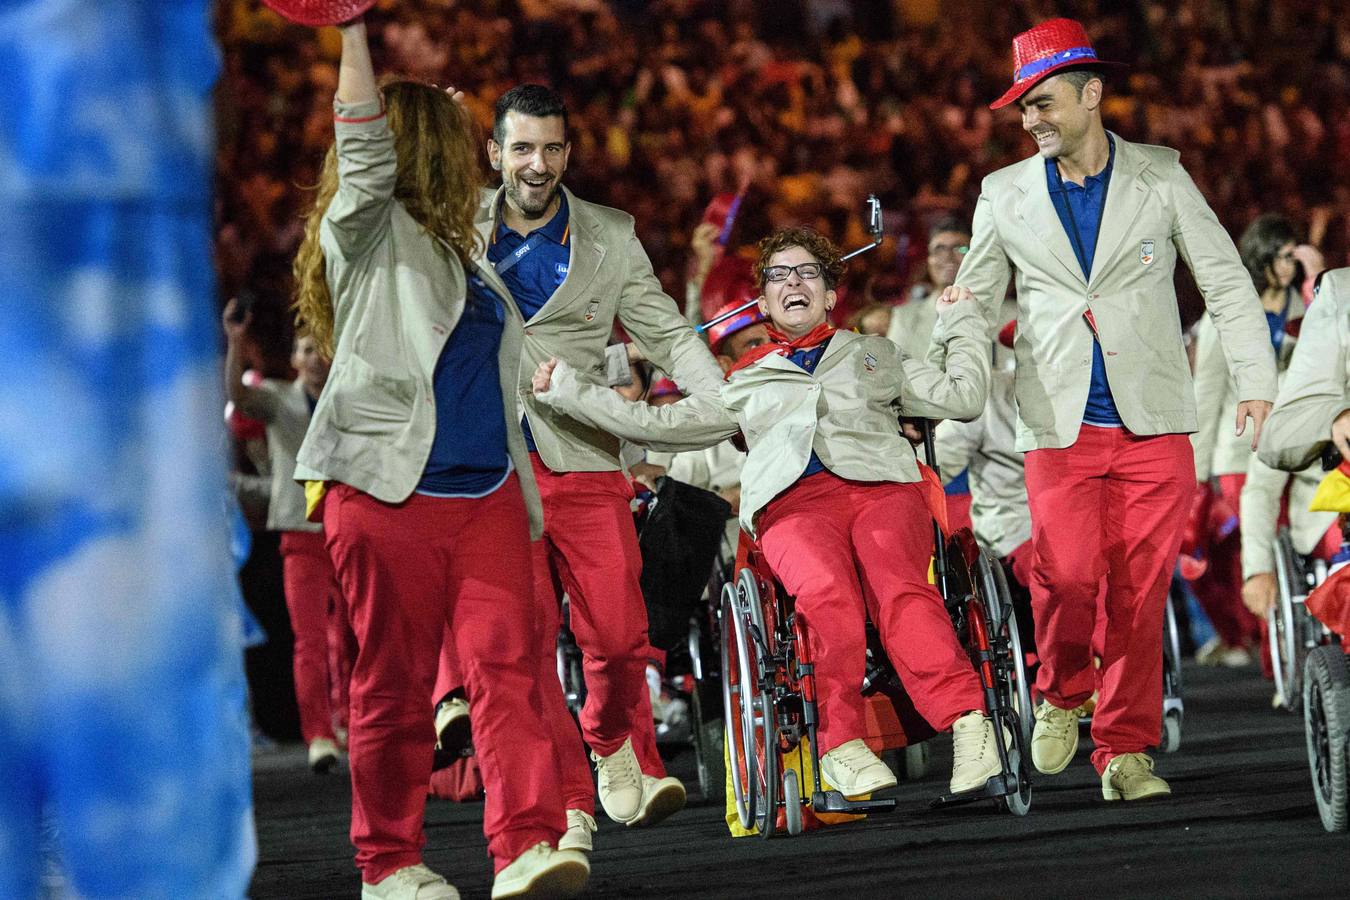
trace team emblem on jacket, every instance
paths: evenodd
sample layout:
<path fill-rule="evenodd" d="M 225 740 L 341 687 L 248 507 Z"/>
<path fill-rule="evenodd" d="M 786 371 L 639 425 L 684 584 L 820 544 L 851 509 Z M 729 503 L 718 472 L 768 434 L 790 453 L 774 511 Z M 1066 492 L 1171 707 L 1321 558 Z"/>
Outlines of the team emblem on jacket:
<path fill-rule="evenodd" d="M 1140 252 L 1140 263 L 1146 266 L 1151 264 L 1154 259 L 1154 241 L 1150 239 L 1141 241 Z"/>
<path fill-rule="evenodd" d="M 594 320 L 600 305 L 598 300 L 592 300 L 587 308 L 584 318 L 587 322 Z"/>
<path fill-rule="evenodd" d="M 866 372 L 870 374 L 875 372 L 877 367 L 878 361 L 877 357 L 873 354 L 869 352 L 864 355 L 862 363 Z"/>

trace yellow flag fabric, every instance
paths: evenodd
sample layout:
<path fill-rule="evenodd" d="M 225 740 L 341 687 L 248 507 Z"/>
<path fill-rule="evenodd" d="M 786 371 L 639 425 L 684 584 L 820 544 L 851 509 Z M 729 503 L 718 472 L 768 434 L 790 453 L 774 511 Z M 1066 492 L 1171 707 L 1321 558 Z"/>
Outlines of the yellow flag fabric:
<path fill-rule="evenodd" d="M 1350 513 L 1350 463 L 1342 462 L 1337 468 L 1327 474 L 1319 485 L 1309 505 L 1310 511 L 1321 511 L 1341 513 Z"/>
<path fill-rule="evenodd" d="M 792 770 L 798 772 L 798 780 L 803 796 L 808 797 L 814 791 L 814 772 L 808 739 L 803 738 L 797 750 L 781 757 L 783 770 Z M 753 826 L 749 829 L 742 828 L 736 808 L 731 775 L 730 742 L 725 739 L 728 735 L 724 732 L 724 760 L 726 777 L 725 792 L 726 799 L 725 820 L 732 837 L 742 837 L 760 834 L 758 828 Z M 812 827 L 810 823 L 813 818 L 820 824 L 829 825 L 861 820 L 866 815 L 833 813 L 815 814 L 808 807 L 803 811 L 808 828 Z M 826 790 L 834 789 L 822 774 L 822 784 Z"/>
<path fill-rule="evenodd" d="M 327 481 L 311 481 L 304 482 L 306 502 L 306 519 L 310 521 L 321 521 L 321 519 L 316 519 L 315 514 L 326 492 L 327 486 Z"/>

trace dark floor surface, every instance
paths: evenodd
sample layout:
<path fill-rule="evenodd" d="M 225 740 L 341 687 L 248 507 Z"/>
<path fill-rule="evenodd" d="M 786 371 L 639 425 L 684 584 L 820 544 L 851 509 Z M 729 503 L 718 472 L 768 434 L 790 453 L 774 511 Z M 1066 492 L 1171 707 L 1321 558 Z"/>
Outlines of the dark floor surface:
<path fill-rule="evenodd" d="M 950 738 L 937 737 L 929 776 L 897 788 L 898 811 L 867 821 L 770 841 L 729 838 L 721 805 L 705 805 L 692 787 L 689 808 L 657 827 L 638 831 L 602 821 L 592 860 L 591 897 L 768 897 L 858 900 L 876 897 L 1195 897 L 1350 896 L 1346 873 L 1350 836 L 1326 834 L 1317 819 L 1304 748 L 1302 718 L 1270 709 L 1271 690 L 1255 670 L 1187 669 L 1185 724 L 1180 752 L 1159 756 L 1157 770 L 1172 783 L 1173 798 L 1135 804 L 1103 803 L 1086 733 L 1076 760 L 1064 773 L 1036 781 L 1033 810 L 1024 819 L 993 811 L 989 803 L 928 812 L 927 801 L 938 793 L 949 764 Z M 347 836 L 350 790 L 345 773 L 326 777 L 309 775 L 299 745 L 256 757 L 255 793 L 260 856 L 252 898 L 355 898 L 360 889 Z M 481 807 L 433 800 L 428 804 L 426 862 L 458 886 L 466 899 L 488 897 L 490 873 L 480 826 Z M 692 754 L 686 751 L 670 760 L 671 772 L 694 784 Z"/>

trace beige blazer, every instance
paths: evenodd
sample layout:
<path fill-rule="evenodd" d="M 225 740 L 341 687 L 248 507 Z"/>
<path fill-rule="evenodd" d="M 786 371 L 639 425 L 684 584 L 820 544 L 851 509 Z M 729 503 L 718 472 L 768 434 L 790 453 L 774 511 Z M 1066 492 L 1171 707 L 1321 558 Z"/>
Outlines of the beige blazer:
<path fill-rule="evenodd" d="M 1005 557 L 1031 537 L 1031 523 L 1024 474 L 1024 454 L 1014 449 L 1016 422 L 1013 371 L 996 369 L 991 376 L 989 401 L 980 416 L 968 422 L 949 420 L 939 423 L 935 435 L 936 458 L 945 480 L 968 468 L 971 499 L 970 515 L 977 541 L 1000 557 Z"/>
<path fill-rule="evenodd" d="M 988 348 L 978 307 L 963 302 L 944 313 L 945 370 L 922 359 L 907 357 L 886 338 L 839 331 L 832 337 L 813 374 L 778 355 L 770 355 L 731 375 L 718 394 L 700 395 L 661 408 L 628 402 L 563 364 L 555 371 L 550 390 L 537 398 L 565 415 L 655 449 L 678 452 L 711 446 L 741 432 L 749 449 L 741 475 L 741 524 L 753 534 L 756 514 L 801 476 L 813 450 L 828 469 L 843 478 L 861 481 L 913 482 L 921 478 L 912 446 L 898 432 L 897 415 L 970 419 L 983 409 L 989 378 Z"/>
<path fill-rule="evenodd" d="M 321 531 L 323 525 L 306 520 L 306 500 L 303 487 L 294 480 L 296 457 L 307 431 L 310 419 L 310 409 L 303 383 L 300 379 L 289 381 L 266 378 L 250 392 L 249 413 L 265 422 L 270 474 L 270 485 L 267 510 L 267 529 L 275 531 Z"/>
<path fill-rule="evenodd" d="M 1217 329 L 1211 316 L 1206 312 L 1196 324 L 1195 333 L 1196 346 L 1194 380 L 1199 428 L 1192 438 L 1194 448 L 1197 481 L 1202 482 L 1221 475 L 1246 473 L 1252 455 L 1250 430 L 1236 436 L 1234 426 L 1238 401 L 1236 384 L 1229 374 Z M 1275 357 L 1278 371 L 1283 372 L 1287 367 L 1297 340 L 1286 334 Z M 1290 291 L 1288 321 L 1294 321 L 1303 317 L 1304 305 L 1298 292 Z"/>
<path fill-rule="evenodd" d="M 335 352 L 331 371 L 297 455 L 296 480 L 338 480 L 391 504 L 401 502 L 413 492 L 426 466 L 437 424 L 432 378 L 443 347 L 462 314 L 466 292 L 465 270 L 450 248 L 426 232 L 393 197 L 396 171 L 394 140 L 378 100 L 360 104 L 335 103 L 339 187 L 321 223 L 320 239 L 335 316 Z M 542 532 L 542 513 L 515 401 L 523 322 L 516 306 L 504 291 L 505 324 L 497 361 L 504 399 L 508 450 L 524 494 L 534 537 Z"/>
<path fill-rule="evenodd" d="M 1048 192 L 1043 160 L 1037 155 L 986 176 L 975 211 L 971 246 L 955 282 L 975 292 L 992 330 L 1010 277 L 1015 277 L 1018 308 L 1016 390 L 1019 418 L 1017 449 L 1063 448 L 1076 442 L 1089 390 L 1093 335 L 1083 316 L 1090 309 L 1095 317 L 1114 399 L 1125 426 L 1138 435 L 1193 432 L 1197 427 L 1196 408 L 1172 278 L 1178 256 L 1189 266 L 1219 329 L 1230 370 L 1243 400 L 1270 400 L 1275 394 L 1275 369 L 1259 300 L 1234 246 L 1171 149 L 1130 143 L 1115 135 L 1116 155 L 1090 280 L 1085 278 Z"/>
<path fill-rule="evenodd" d="M 1323 273 L 1317 297 L 1306 312 L 1298 344 L 1295 348 L 1272 413 L 1263 430 L 1258 455 L 1265 464 L 1286 471 L 1299 471 L 1314 462 L 1329 439 L 1331 424 L 1340 413 L 1350 408 L 1350 268 L 1340 268 Z"/>
<path fill-rule="evenodd" d="M 718 391 L 723 373 L 703 341 L 694 331 L 671 298 L 665 294 L 636 235 L 633 218 L 626 213 L 578 199 L 564 187 L 569 206 L 570 248 L 568 275 L 548 302 L 524 325 L 524 340 L 516 371 L 517 402 L 527 419 L 542 461 L 551 471 L 613 471 L 621 468 L 619 443 L 613 435 L 558 416 L 550 407 L 536 403 L 529 383 L 539 363 L 554 357 L 565 360 L 597 381 L 604 378 L 607 346 L 616 320 L 645 356 L 672 377 L 686 394 Z M 476 224 L 485 246 L 496 231 L 503 188 L 484 192 Z M 479 261 L 493 287 L 509 297 L 509 290 L 483 256 Z"/>

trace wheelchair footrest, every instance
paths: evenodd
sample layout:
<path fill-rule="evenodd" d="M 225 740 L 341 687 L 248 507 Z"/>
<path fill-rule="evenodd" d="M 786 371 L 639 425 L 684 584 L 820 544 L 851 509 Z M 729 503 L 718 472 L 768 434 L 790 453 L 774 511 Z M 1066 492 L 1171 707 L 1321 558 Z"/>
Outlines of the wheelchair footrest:
<path fill-rule="evenodd" d="M 863 800 L 850 800 L 837 790 L 814 792 L 812 799 L 812 809 L 817 813 L 855 813 L 886 812 L 893 811 L 896 806 L 896 799 L 890 798 Z"/>
<path fill-rule="evenodd" d="M 997 799 L 1016 793 L 1016 788 L 1011 786 L 1012 780 L 1003 774 L 991 776 L 983 787 L 959 794 L 949 795 L 942 795 L 930 802 L 929 809 L 936 809 L 944 806 L 957 805 L 988 799 Z"/>

